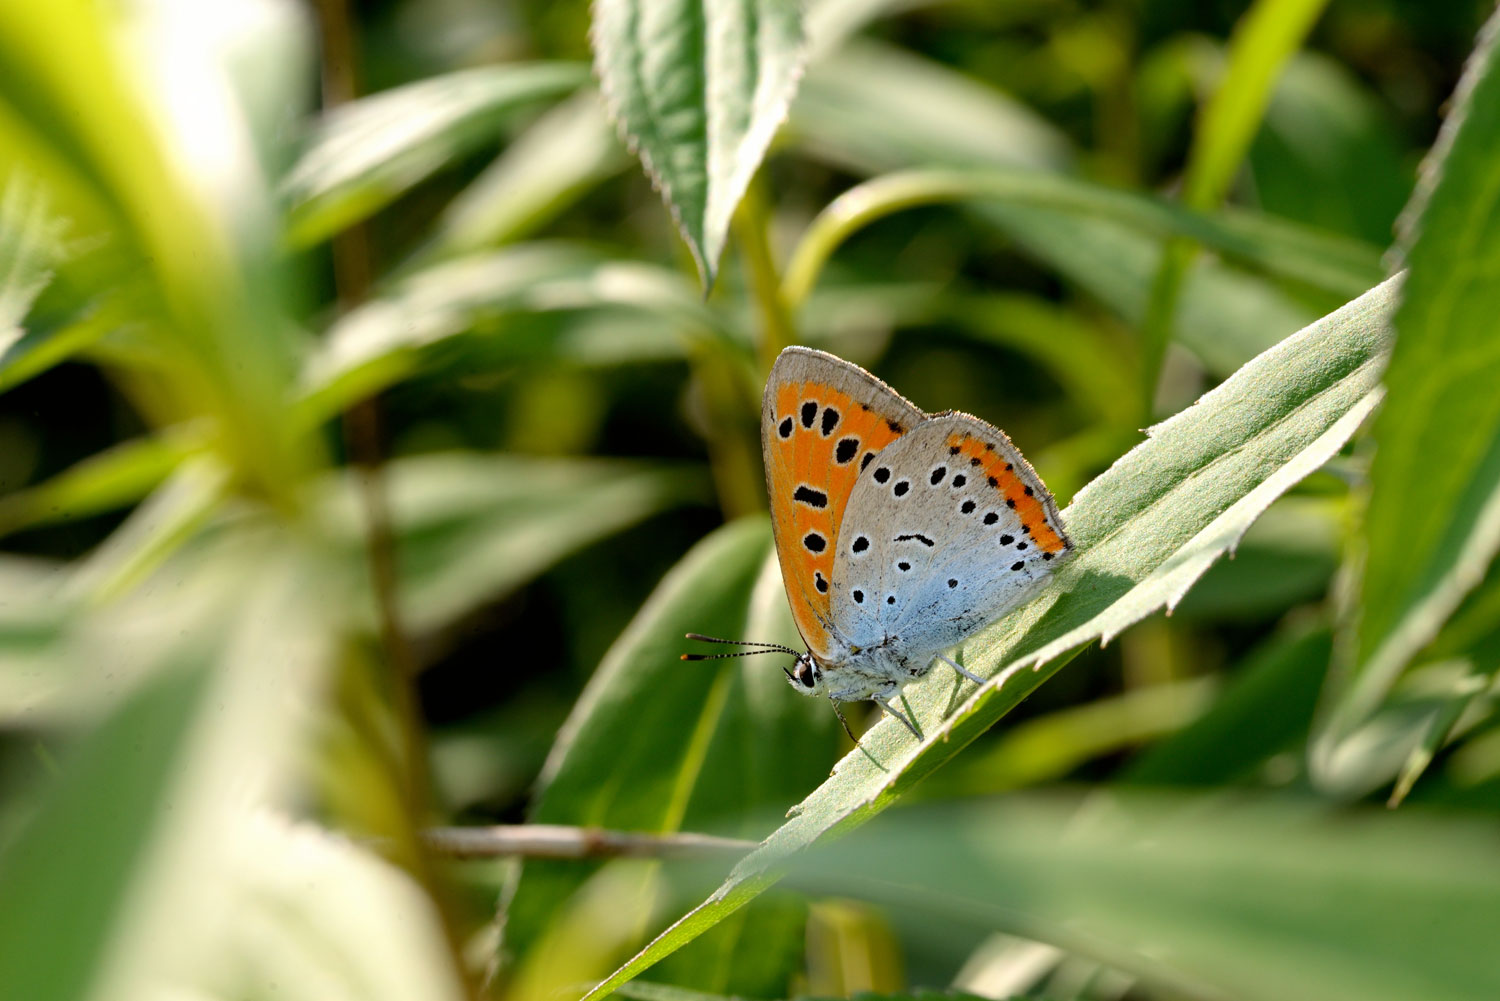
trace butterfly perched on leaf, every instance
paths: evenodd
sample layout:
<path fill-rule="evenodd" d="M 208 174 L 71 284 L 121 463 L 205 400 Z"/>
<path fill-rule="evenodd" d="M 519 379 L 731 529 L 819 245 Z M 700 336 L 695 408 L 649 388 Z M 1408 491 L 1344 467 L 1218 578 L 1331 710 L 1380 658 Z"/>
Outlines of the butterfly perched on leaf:
<path fill-rule="evenodd" d="M 914 723 L 891 704 L 903 685 L 925 675 L 939 659 L 975 683 L 984 681 L 942 653 L 1029 598 L 1072 550 L 1051 493 L 1002 431 L 975 417 L 957 412 L 926 414 L 867 371 L 825 352 L 793 346 L 780 354 L 767 381 L 762 410 L 762 442 L 776 551 L 793 617 L 807 649 L 805 654 L 777 644 L 721 640 L 692 633 L 689 638 L 745 646 L 745 653 L 785 652 L 798 658 L 787 678 L 799 692 L 840 702 L 872 700 L 920 736 Z M 686 659 L 739 655 L 687 655 Z"/>

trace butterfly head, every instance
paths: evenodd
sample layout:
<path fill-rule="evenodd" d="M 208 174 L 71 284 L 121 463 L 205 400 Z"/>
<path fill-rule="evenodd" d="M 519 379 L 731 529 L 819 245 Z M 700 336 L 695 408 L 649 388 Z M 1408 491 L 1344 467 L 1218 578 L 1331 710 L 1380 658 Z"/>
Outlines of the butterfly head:
<path fill-rule="evenodd" d="M 809 653 L 797 654 L 795 666 L 789 669 L 784 669 L 790 685 L 802 694 L 813 696 L 822 694 L 824 687 L 823 673 L 821 668 Z"/>
<path fill-rule="evenodd" d="M 680 659 L 690 661 L 715 660 L 773 653 L 791 654 L 795 657 L 794 666 L 790 668 L 783 668 L 793 688 L 806 695 L 818 695 L 824 693 L 825 688 L 822 668 L 809 652 L 799 652 L 782 644 L 753 641 L 729 640 L 690 632 L 686 638 L 698 641 L 746 648 L 730 653 L 705 654 L 693 653 L 682 654 Z"/>

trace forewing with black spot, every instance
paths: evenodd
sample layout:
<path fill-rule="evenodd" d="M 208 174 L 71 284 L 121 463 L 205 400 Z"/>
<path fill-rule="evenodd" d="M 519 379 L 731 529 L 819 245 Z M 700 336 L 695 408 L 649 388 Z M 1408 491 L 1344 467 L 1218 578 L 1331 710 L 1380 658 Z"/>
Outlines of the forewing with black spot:
<path fill-rule="evenodd" d="M 801 635 L 815 657 L 827 656 L 835 555 L 840 546 L 840 528 L 847 502 L 862 468 L 868 470 L 880 454 L 925 417 L 921 411 L 863 369 L 826 353 L 794 346 L 782 352 L 772 370 L 763 399 L 762 428 L 763 455 L 776 547 L 788 598 Z"/>

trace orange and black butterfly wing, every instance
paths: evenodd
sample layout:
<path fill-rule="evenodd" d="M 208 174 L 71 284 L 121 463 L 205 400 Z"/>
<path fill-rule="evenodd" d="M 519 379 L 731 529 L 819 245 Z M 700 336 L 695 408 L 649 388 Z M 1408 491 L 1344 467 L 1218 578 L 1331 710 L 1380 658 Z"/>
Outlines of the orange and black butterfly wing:
<path fill-rule="evenodd" d="M 829 649 L 831 580 L 843 514 L 859 471 L 883 449 L 927 417 L 923 412 L 867 371 L 827 353 L 793 346 L 783 351 L 772 368 L 763 399 L 762 443 L 774 537 L 786 592 L 800 633 L 813 655 L 824 660 Z"/>

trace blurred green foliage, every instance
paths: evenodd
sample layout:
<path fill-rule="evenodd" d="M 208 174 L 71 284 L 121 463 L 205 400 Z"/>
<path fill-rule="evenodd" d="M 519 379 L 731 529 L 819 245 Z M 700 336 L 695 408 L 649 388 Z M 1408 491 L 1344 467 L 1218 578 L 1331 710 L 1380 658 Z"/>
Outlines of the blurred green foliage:
<path fill-rule="evenodd" d="M 1500 74 L 1487 4 L 1349 0 L 1042 2 L 1035 0 L 689 0 L 133 3 L 0 4 L 0 704 L 0 996 L 23 998 L 550 998 L 612 992 L 642 1001 L 807 997 L 1124 999 L 1494 998 L 1498 854 L 1483 833 L 1500 812 L 1500 570 L 1500 338 Z M 973 636 L 958 652 L 985 688 L 930 675 L 907 693 L 923 740 L 850 706 L 861 746 L 852 749 L 826 706 L 788 693 L 771 659 L 679 662 L 685 630 L 796 643 L 772 552 L 759 457 L 759 393 L 771 359 L 788 343 L 814 344 L 867 366 L 927 410 L 966 409 L 1008 430 L 1056 493 L 1080 552 L 1038 600 Z M 435 859 L 421 833 L 435 824 L 524 823 L 765 840 L 736 865 L 671 858 Z"/>

